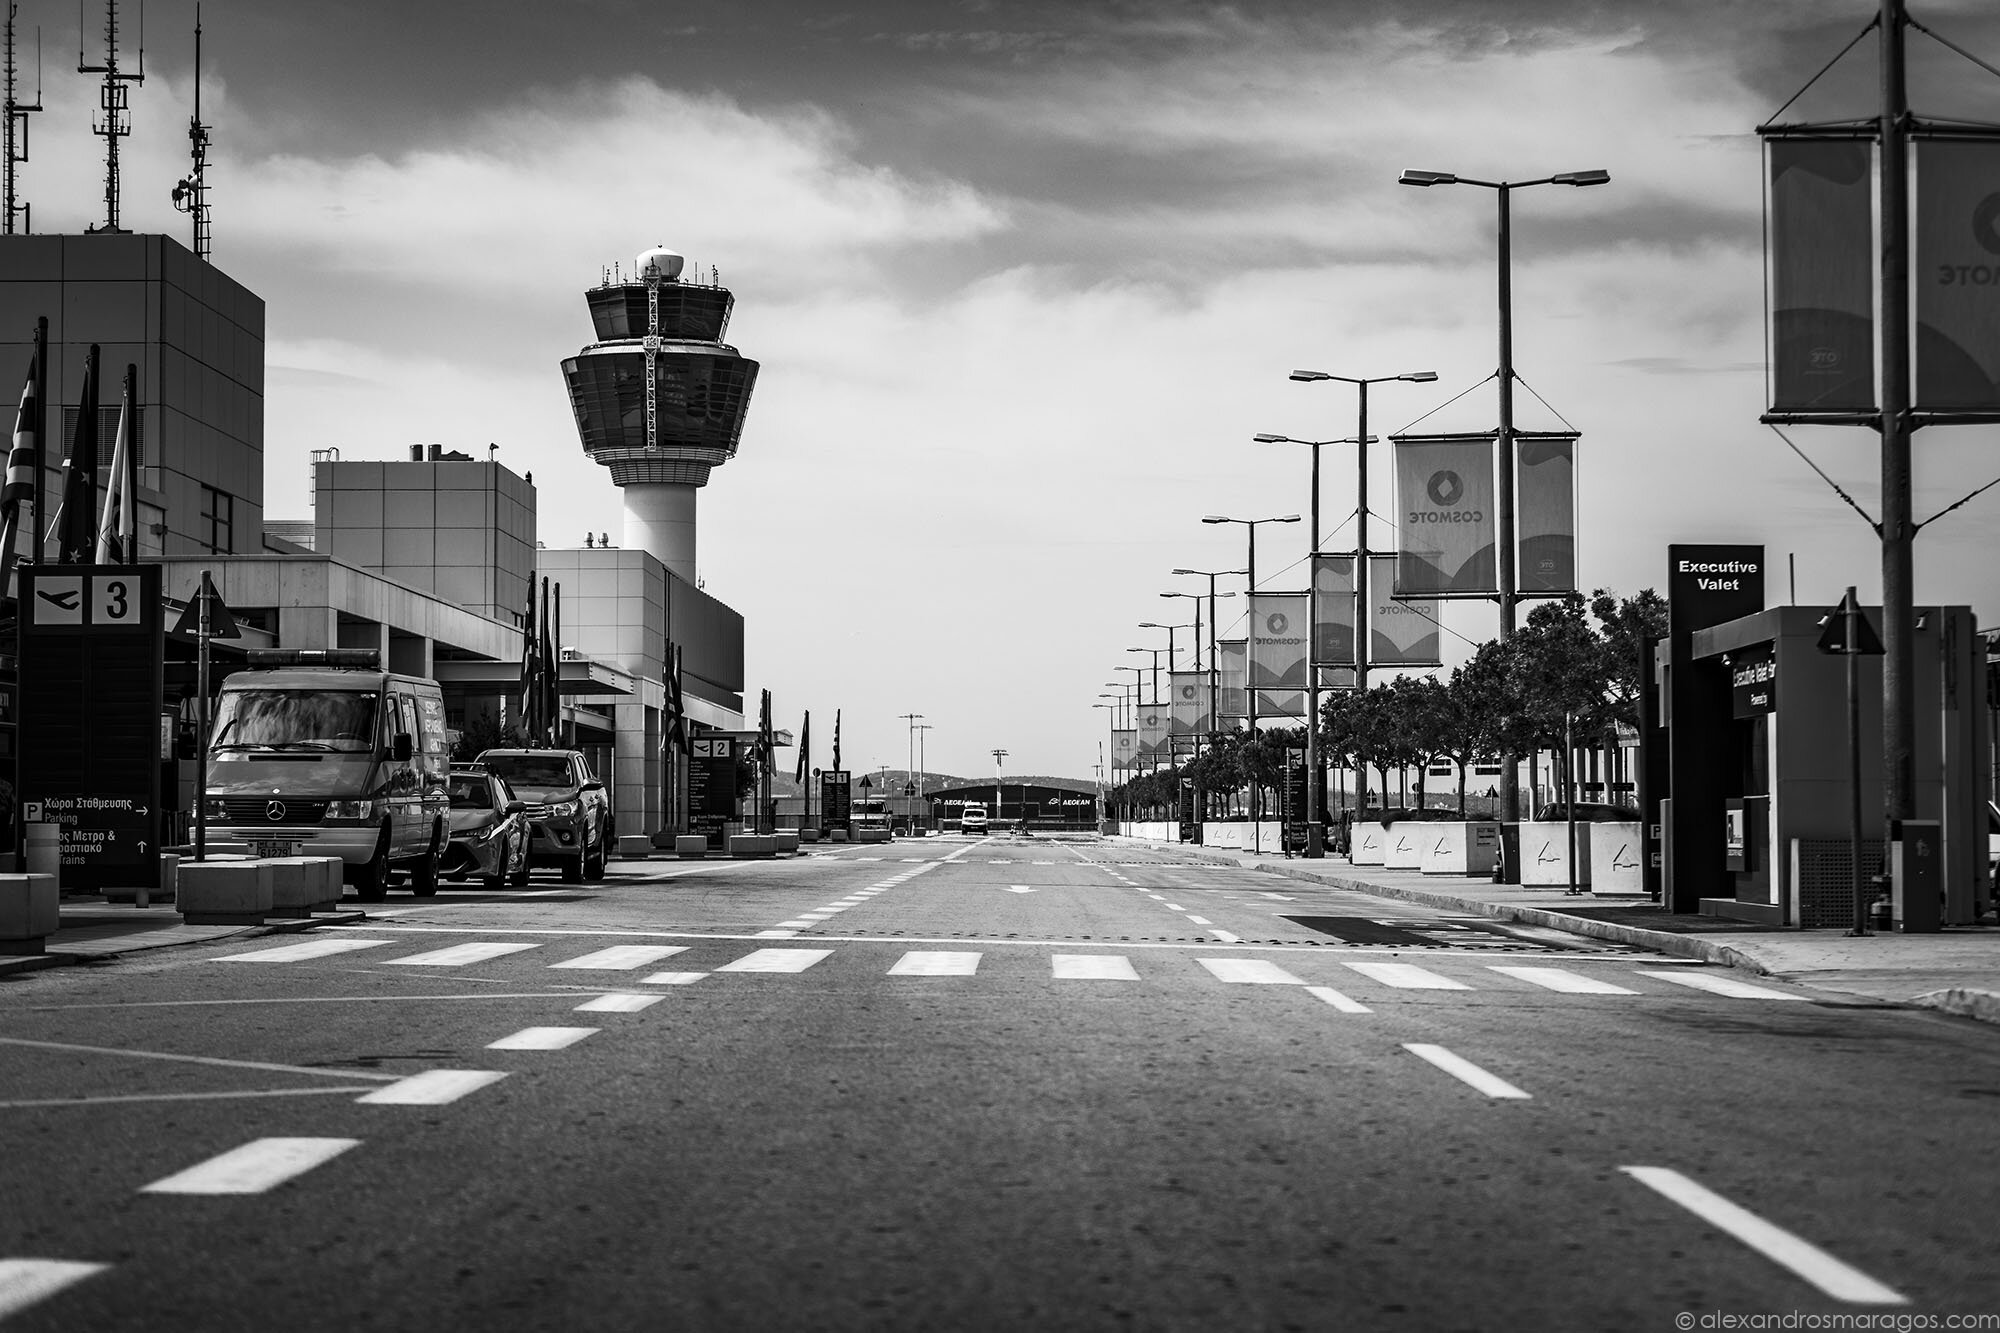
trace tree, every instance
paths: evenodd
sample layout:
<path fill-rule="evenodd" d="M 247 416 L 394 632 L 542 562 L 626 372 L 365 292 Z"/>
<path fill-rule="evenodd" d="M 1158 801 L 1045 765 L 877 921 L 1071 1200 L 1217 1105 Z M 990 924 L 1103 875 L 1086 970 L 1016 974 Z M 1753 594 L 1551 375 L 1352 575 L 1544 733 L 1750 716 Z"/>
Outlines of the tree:
<path fill-rule="evenodd" d="M 1417 772 L 1416 806 L 1423 808 L 1426 775 L 1433 760 L 1451 758 L 1454 721 L 1449 693 L 1443 684 L 1428 676 L 1403 676 L 1390 681 L 1385 698 L 1391 719 L 1402 740 L 1402 751 Z"/>
<path fill-rule="evenodd" d="M 1605 658 L 1604 670 L 1613 718 L 1635 729 L 1639 723 L 1639 696 L 1651 678 L 1652 664 L 1645 651 L 1647 638 L 1665 638 L 1668 624 L 1666 600 L 1647 588 L 1630 598 L 1620 599 L 1606 589 L 1596 589 L 1591 598 L 1590 611 L 1597 621 Z"/>

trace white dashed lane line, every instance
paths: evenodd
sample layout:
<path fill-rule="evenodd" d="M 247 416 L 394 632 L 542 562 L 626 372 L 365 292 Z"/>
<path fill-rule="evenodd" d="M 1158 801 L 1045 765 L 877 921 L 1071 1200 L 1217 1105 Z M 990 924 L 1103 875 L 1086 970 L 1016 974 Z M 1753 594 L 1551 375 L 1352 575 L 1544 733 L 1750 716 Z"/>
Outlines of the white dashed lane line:
<path fill-rule="evenodd" d="M 1403 1043 L 1406 1050 L 1490 1097 L 1497 1099 L 1530 1099 L 1530 1094 L 1440 1046 L 1426 1043 Z"/>
<path fill-rule="evenodd" d="M 359 1144 L 360 1140 L 344 1138 L 262 1138 L 143 1187 L 141 1193 L 223 1195 L 263 1193 L 334 1158 Z"/>

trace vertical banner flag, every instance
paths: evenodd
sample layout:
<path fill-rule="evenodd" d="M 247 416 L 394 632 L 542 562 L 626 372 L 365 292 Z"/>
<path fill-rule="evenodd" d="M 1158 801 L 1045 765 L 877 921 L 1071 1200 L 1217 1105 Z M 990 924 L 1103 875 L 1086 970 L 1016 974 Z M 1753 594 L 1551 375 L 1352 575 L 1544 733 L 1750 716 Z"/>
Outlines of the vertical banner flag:
<path fill-rule="evenodd" d="M 1309 599 L 1304 593 L 1252 593 L 1249 598 L 1249 684 L 1256 692 L 1256 712 L 1259 717 L 1303 717 L 1305 709 Z"/>
<path fill-rule="evenodd" d="M 841 710 L 837 708 L 835 726 L 832 743 L 832 768 L 837 771 L 841 771 Z"/>
<path fill-rule="evenodd" d="M 523 738 L 530 745 L 537 743 L 539 731 L 538 712 L 541 698 L 540 679 L 540 656 L 537 632 L 536 599 L 531 577 L 523 621 L 523 646 L 520 679 L 520 714 Z"/>
<path fill-rule="evenodd" d="M 677 752 L 685 752 L 688 748 L 688 731 L 681 681 L 681 649 L 669 641 L 665 663 L 666 675 L 664 687 L 666 723 L 663 729 L 665 743 Z"/>
<path fill-rule="evenodd" d="M 1312 661 L 1317 666 L 1349 665 L 1355 663 L 1355 604 L 1354 555 L 1322 555 L 1313 556 L 1313 575 L 1316 598 L 1312 643 Z"/>
<path fill-rule="evenodd" d="M 1392 595 L 1398 559 L 1396 555 L 1370 555 L 1369 659 L 1372 667 L 1441 666 L 1440 604 L 1435 598 L 1396 598 Z"/>
<path fill-rule="evenodd" d="M 1492 438 L 1404 438 L 1395 440 L 1397 495 L 1396 525 L 1401 553 L 1394 587 L 1398 593 L 1435 593 L 1449 595 L 1491 595 L 1497 592 Z"/>
<path fill-rule="evenodd" d="M 39 365 L 37 359 L 31 357 L 8 458 L 4 481 L 0 488 L 0 597 L 9 591 L 11 571 L 16 560 L 23 515 L 35 495 L 38 460 L 36 441 Z M 31 529 L 29 545 L 31 557 L 40 551 Z"/>
<path fill-rule="evenodd" d="M 98 467 L 98 345 L 92 343 L 87 354 L 75 428 L 62 470 L 60 508 L 52 534 L 57 541 L 61 563 L 90 563 L 96 534 L 96 475 Z"/>
<path fill-rule="evenodd" d="M 1210 732 L 1208 676 L 1206 672 L 1171 672 L 1169 678 L 1172 697 L 1172 734 L 1177 737 L 1200 737 Z"/>
<path fill-rule="evenodd" d="M 127 493 L 135 387 L 136 367 L 128 366 L 124 383 L 110 471 L 97 530 L 94 561 L 99 564 L 136 562 L 132 539 L 135 498 Z"/>
<path fill-rule="evenodd" d="M 1242 719 L 1247 717 L 1247 640 L 1224 640 L 1218 644 L 1218 681 L 1219 711 L 1223 719 Z"/>
<path fill-rule="evenodd" d="M 810 709 L 804 711 L 800 733 L 794 780 L 803 787 L 810 773 Z"/>
<path fill-rule="evenodd" d="M 1168 711 L 1157 703 L 1140 703 L 1138 714 L 1138 761 L 1141 766 L 1149 768 L 1167 760 L 1169 752 L 1170 721 Z"/>
<path fill-rule="evenodd" d="M 1849 412 L 1875 409 L 1873 279 L 1876 261 L 1872 222 L 1872 144 L 1865 140 L 1774 140 L 1767 143 L 1771 328 L 1771 410 L 1778 412 Z"/>
<path fill-rule="evenodd" d="M 1517 587 L 1522 593 L 1576 591 L 1575 526 L 1575 441 L 1567 439 L 1517 439 L 1516 531 L 1518 544 Z"/>
<path fill-rule="evenodd" d="M 2000 141 L 1925 139 L 1918 147 L 1913 278 L 1916 297 L 1914 406 L 1922 410 L 2000 412 Z"/>
<path fill-rule="evenodd" d="M 1137 731 L 1130 729 L 1113 729 L 1112 734 L 1112 758 L 1111 762 L 1113 769 L 1132 769 L 1138 766 L 1137 747 Z"/>

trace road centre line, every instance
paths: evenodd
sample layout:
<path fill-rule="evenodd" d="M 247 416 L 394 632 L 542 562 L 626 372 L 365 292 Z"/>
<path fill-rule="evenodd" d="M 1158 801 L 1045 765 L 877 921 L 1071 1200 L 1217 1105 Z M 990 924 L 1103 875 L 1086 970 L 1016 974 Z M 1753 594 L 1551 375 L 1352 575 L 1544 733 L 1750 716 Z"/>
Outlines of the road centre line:
<path fill-rule="evenodd" d="M 609 993 L 597 997 L 575 1007 L 575 1012 L 608 1012 L 625 1013 L 638 1012 L 660 1001 L 664 997 L 658 994 L 636 993 Z"/>
<path fill-rule="evenodd" d="M 359 1139 L 329 1138 L 263 1138 L 144 1186 L 140 1192 L 202 1195 L 262 1193 L 359 1145 Z"/>
<path fill-rule="evenodd" d="M 1837 1259 L 1803 1239 L 1763 1219 L 1675 1171 L 1661 1167 L 1621 1166 L 1620 1170 L 1834 1298 L 1857 1304 L 1909 1304 L 1908 1298 Z"/>
<path fill-rule="evenodd" d="M 1530 1099 L 1530 1094 L 1442 1047 L 1438 1045 L 1426 1043 L 1403 1043 L 1404 1049 L 1489 1096 L 1498 1099 Z"/>
<path fill-rule="evenodd" d="M 509 1075 L 499 1071 L 455 1070 L 438 1069 L 420 1072 L 356 1099 L 358 1103 L 382 1105 L 441 1105 L 456 1101 L 474 1091 L 500 1081 Z"/>
<path fill-rule="evenodd" d="M 1194 925 L 1208 926 L 1213 923 L 1207 919 L 1190 913 L 1188 916 L 1189 921 Z"/>
<path fill-rule="evenodd" d="M 332 1078 L 367 1080 L 373 1082 L 393 1082 L 401 1075 L 381 1075 L 370 1071 L 305 1067 L 277 1063 L 245 1061 L 123 1048 L 111 1048 L 16 1038 L 0 1037 L 0 1044 L 34 1048 L 208 1065 Z"/>
<path fill-rule="evenodd" d="M 550 1051 L 563 1049 L 587 1038 L 600 1030 L 596 1028 L 555 1026 L 532 1026 L 487 1044 L 487 1049 L 506 1050 Z"/>
<path fill-rule="evenodd" d="M 107 1264 L 62 1260 L 24 1258 L 0 1258 L 0 1320 L 44 1300 L 77 1282 L 110 1268 Z"/>

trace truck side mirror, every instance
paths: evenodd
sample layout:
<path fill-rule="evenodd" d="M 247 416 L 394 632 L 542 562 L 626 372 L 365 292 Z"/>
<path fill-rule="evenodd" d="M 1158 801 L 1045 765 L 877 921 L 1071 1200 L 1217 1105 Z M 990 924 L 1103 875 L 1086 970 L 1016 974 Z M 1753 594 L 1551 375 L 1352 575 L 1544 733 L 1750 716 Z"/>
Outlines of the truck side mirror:
<path fill-rule="evenodd" d="M 518 800 L 510 800 L 505 805 L 503 814 L 508 816 L 525 813 L 531 808 L 526 802 Z"/>
<path fill-rule="evenodd" d="M 603 791 L 604 785 L 600 780 L 592 779 L 585 782 L 580 785 L 580 790 L 585 791 Z"/>
<path fill-rule="evenodd" d="M 407 733 L 399 733 L 394 736 L 392 743 L 392 758 L 397 761 L 410 761 L 414 755 L 414 746 L 412 737 Z"/>

